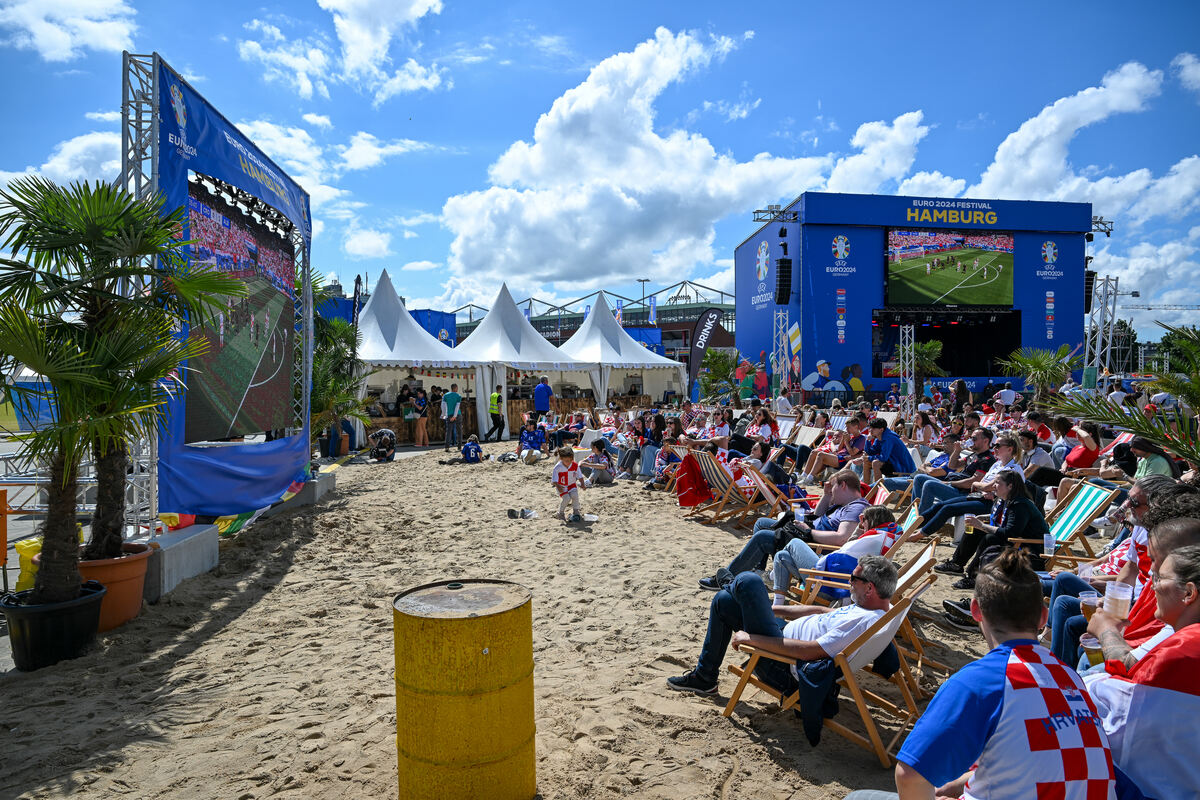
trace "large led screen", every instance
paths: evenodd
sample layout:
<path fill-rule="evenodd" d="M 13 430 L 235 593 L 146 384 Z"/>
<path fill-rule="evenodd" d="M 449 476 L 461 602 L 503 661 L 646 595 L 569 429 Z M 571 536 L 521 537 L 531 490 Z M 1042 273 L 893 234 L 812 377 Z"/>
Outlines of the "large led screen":
<path fill-rule="evenodd" d="M 889 229 L 887 235 L 886 297 L 888 306 L 1013 306 L 1013 237 L 1012 233 Z"/>

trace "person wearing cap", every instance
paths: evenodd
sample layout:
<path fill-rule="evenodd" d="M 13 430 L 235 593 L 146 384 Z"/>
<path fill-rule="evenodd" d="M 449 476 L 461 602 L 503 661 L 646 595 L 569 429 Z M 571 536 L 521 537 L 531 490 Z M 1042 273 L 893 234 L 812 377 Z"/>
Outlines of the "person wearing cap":
<path fill-rule="evenodd" d="M 1146 404 L 1143 408 L 1142 413 L 1147 420 L 1152 420 L 1156 417 L 1158 410 L 1158 406 L 1154 403 L 1151 402 Z"/>

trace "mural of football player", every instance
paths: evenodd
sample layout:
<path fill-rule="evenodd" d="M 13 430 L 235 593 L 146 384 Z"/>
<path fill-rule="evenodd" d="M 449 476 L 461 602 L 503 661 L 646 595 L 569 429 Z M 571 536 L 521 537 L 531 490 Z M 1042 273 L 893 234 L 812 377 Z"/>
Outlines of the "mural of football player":
<path fill-rule="evenodd" d="M 817 360 L 815 371 L 810 373 L 803 379 L 802 388 L 807 391 L 817 390 L 838 391 L 845 391 L 845 387 L 840 381 L 830 380 L 830 366 L 828 361 L 824 359 Z"/>

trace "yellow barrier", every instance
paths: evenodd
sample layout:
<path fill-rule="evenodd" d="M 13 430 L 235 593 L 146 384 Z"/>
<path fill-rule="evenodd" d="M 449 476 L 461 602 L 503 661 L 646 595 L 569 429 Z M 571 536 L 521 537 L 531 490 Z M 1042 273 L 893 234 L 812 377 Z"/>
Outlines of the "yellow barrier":
<path fill-rule="evenodd" d="M 464 580 L 442 582 L 413 588 L 396 596 L 393 603 L 399 796 L 407 800 L 531 800 L 536 793 L 531 592 L 518 584 L 496 581 Z"/>

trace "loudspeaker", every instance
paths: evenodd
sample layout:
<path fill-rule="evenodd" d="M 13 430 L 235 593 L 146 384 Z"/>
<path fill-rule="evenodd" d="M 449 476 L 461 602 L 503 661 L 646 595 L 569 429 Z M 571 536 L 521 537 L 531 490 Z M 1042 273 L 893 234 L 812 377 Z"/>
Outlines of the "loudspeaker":
<path fill-rule="evenodd" d="M 789 258 L 780 258 L 776 260 L 776 275 L 775 302 L 778 305 L 789 305 L 792 288 L 792 260 Z"/>
<path fill-rule="evenodd" d="M 1088 269 L 1085 273 L 1085 284 L 1084 288 L 1085 292 L 1085 306 L 1084 310 L 1085 314 L 1091 313 L 1093 300 L 1094 286 L 1097 273 Z"/>

